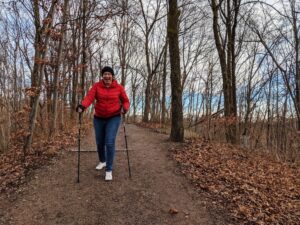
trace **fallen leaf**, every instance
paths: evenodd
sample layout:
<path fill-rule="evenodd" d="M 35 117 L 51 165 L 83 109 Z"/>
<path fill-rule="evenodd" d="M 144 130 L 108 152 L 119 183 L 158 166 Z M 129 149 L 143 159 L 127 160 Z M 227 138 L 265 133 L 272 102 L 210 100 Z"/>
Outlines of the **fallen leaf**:
<path fill-rule="evenodd" d="M 178 214 L 179 211 L 175 208 L 170 208 L 169 211 L 170 214 Z"/>

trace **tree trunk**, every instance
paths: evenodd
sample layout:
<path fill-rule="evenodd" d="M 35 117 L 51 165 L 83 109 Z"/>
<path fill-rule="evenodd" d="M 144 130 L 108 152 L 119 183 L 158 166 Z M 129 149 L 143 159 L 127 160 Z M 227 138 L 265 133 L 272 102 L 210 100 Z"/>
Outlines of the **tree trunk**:
<path fill-rule="evenodd" d="M 146 84 L 145 95 L 145 104 L 143 118 L 143 122 L 148 122 L 149 120 L 150 107 L 151 95 L 151 85 L 153 76 L 153 72 L 151 70 L 149 55 L 148 37 L 148 35 L 146 35 L 145 48 L 146 55 L 147 71 L 148 75 Z"/>
<path fill-rule="evenodd" d="M 182 142 L 184 141 L 183 113 L 182 100 L 181 72 L 180 69 L 180 59 L 178 35 L 179 33 L 178 26 L 179 28 L 179 18 L 180 12 L 177 5 L 177 0 L 169 0 L 168 28 L 167 30 L 168 34 L 169 42 L 169 47 L 171 70 L 171 84 L 172 98 L 171 102 L 172 108 L 171 110 L 172 114 L 172 119 L 170 139 L 173 141 Z"/>
<path fill-rule="evenodd" d="M 166 123 L 166 92 L 166 86 L 167 70 L 167 53 L 168 43 L 166 43 L 166 48 L 164 54 L 163 71 L 163 75 L 162 92 L 162 98 L 161 107 L 162 115 L 161 119 L 163 125 L 164 124 Z"/>
<path fill-rule="evenodd" d="M 300 48 L 300 37 L 298 36 L 299 34 L 299 21 L 298 14 L 295 1 L 290 1 L 291 10 L 292 14 L 292 23 L 294 40 L 295 58 L 295 78 L 296 82 L 295 87 L 295 94 L 296 102 L 295 106 L 297 117 L 297 128 L 299 132 L 300 130 L 300 58 L 299 54 Z"/>
<path fill-rule="evenodd" d="M 85 94 L 85 81 L 86 73 L 87 59 L 86 52 L 87 52 L 86 45 L 87 41 L 86 40 L 87 17 L 87 0 L 82 0 L 83 2 L 83 12 L 82 29 L 82 59 L 81 66 L 82 64 L 81 79 L 81 92 L 80 100 L 82 100 Z"/>
<path fill-rule="evenodd" d="M 50 137 L 54 134 L 56 130 L 57 118 L 58 92 L 59 78 L 59 74 L 62 57 L 62 53 L 64 40 L 66 29 L 67 16 L 69 0 L 64 0 L 64 4 L 62 21 L 61 32 L 61 36 L 59 41 L 57 58 L 55 70 L 54 74 L 54 78 L 53 83 L 54 83 L 53 96 L 53 105 L 52 118 L 50 128 Z"/>
<path fill-rule="evenodd" d="M 78 84 L 78 57 L 75 57 L 79 55 L 80 41 L 81 39 L 79 34 L 80 34 L 81 27 L 76 28 L 76 24 L 74 22 L 73 27 L 73 31 L 72 50 L 72 65 L 73 69 L 72 80 L 72 91 L 71 108 L 70 115 L 72 120 L 74 118 L 75 108 L 76 108 L 76 104 L 78 104 L 77 100 Z M 76 35 L 77 37 L 77 42 L 78 42 L 76 46 Z M 78 32 L 78 37 L 77 34 L 77 30 Z"/>

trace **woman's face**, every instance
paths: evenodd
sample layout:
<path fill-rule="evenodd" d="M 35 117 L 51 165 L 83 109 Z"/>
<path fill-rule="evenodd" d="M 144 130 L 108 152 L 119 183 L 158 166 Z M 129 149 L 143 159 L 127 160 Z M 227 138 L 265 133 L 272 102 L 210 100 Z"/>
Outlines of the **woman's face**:
<path fill-rule="evenodd" d="M 103 75 L 103 80 L 106 86 L 107 84 L 107 86 L 111 85 L 113 79 L 113 75 L 109 72 L 104 72 Z"/>

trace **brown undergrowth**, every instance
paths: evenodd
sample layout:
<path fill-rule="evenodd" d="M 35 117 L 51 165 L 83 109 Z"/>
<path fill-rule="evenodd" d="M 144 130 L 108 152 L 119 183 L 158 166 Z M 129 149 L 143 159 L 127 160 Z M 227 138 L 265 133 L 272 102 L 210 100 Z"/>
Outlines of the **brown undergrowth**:
<path fill-rule="evenodd" d="M 168 126 L 165 126 L 159 123 L 155 123 L 151 122 L 151 123 L 140 122 L 138 123 L 134 123 L 137 125 L 141 127 L 150 129 L 155 132 L 166 134 L 168 133 L 168 128 L 169 130 Z"/>
<path fill-rule="evenodd" d="M 196 139 L 194 140 L 189 140 L 180 147 L 175 147 L 171 150 L 173 158 L 180 164 L 181 170 L 192 182 L 199 191 L 206 193 L 216 202 L 226 210 L 229 210 L 233 220 L 240 224 L 300 224 L 300 169 L 295 166 L 274 160 L 271 155 L 254 152 L 246 151 L 237 147 L 225 144 L 211 143 L 202 139 Z"/>
<path fill-rule="evenodd" d="M 27 152 L 25 158 L 22 146 L 22 142 L 19 137 L 12 141 L 13 144 L 10 146 L 9 150 L 1 154 L 0 161 L 0 193 L 2 192 L 11 193 L 17 191 L 20 184 L 24 183 L 30 172 L 37 168 L 41 167 L 48 163 L 52 158 L 57 156 L 61 151 L 66 149 L 71 146 L 73 146 L 77 143 L 78 131 L 78 126 L 74 126 L 67 131 L 61 132 L 57 135 L 50 139 L 49 139 L 42 134 L 37 134 L 32 145 L 30 152 Z M 87 128 L 87 126 L 83 125 L 82 128 L 82 135 Z"/>

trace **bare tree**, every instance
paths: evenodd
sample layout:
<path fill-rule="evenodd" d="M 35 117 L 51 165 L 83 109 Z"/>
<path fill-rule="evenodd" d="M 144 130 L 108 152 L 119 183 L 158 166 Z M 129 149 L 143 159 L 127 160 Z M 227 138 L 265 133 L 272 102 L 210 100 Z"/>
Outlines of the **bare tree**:
<path fill-rule="evenodd" d="M 264 9 L 264 15 L 269 18 L 261 27 L 253 18 L 249 24 L 252 30 L 253 30 L 281 73 L 287 89 L 293 101 L 296 114 L 298 131 L 300 131 L 300 57 L 299 53 L 300 49 L 300 33 L 297 3 L 293 0 L 289 0 L 286 5 L 284 1 L 281 1 L 283 12 L 280 11 L 276 8 L 268 4 L 261 5 L 267 8 Z M 284 26 L 281 26 L 277 19 L 274 19 L 274 13 L 281 18 L 280 21 L 285 21 Z M 275 31 L 270 32 L 271 36 L 265 36 L 269 30 L 269 27 L 275 27 Z M 284 29 L 288 27 L 290 32 L 286 32 Z M 271 9 L 273 13 L 269 13 Z"/>
<path fill-rule="evenodd" d="M 40 95 L 41 87 L 44 77 L 44 71 L 45 59 L 47 51 L 48 44 L 50 36 L 50 32 L 52 25 L 54 15 L 55 11 L 55 6 L 57 3 L 57 1 L 52 1 L 51 5 L 46 17 L 41 22 L 40 8 L 38 0 L 34 0 L 33 3 L 34 17 L 34 21 L 36 30 L 35 37 L 35 58 L 34 67 L 32 75 L 32 87 L 34 94 L 32 98 L 31 110 L 30 114 L 28 135 L 26 136 L 23 149 L 24 149 L 24 157 L 27 151 L 31 148 L 32 140 L 35 128 L 37 114 Z"/>
<path fill-rule="evenodd" d="M 120 5 L 117 6 L 121 8 L 121 11 L 120 15 L 115 17 L 114 22 L 117 32 L 117 47 L 119 60 L 120 64 L 121 74 L 121 85 L 125 86 L 126 84 L 127 72 L 127 65 L 129 64 L 130 56 L 131 56 L 132 42 L 133 22 L 129 16 L 128 14 L 130 6 L 128 2 L 128 0 L 122 0 L 120 4 Z"/>
<path fill-rule="evenodd" d="M 235 72 L 236 66 L 236 59 L 237 55 L 235 47 L 236 47 L 236 32 L 238 23 L 238 19 L 241 1 L 239 0 L 229 0 L 225 1 L 211 0 L 211 7 L 213 14 L 213 30 L 216 47 L 218 52 L 221 69 L 222 76 L 223 80 L 224 104 L 225 111 L 224 109 L 225 116 L 228 120 L 228 124 L 226 132 L 226 137 L 228 142 L 233 143 L 237 143 L 237 136 L 236 123 L 235 121 L 237 116 L 236 93 L 236 76 Z"/>
<path fill-rule="evenodd" d="M 144 26 L 144 28 L 141 24 L 137 23 L 137 24 L 141 29 L 144 35 L 145 39 L 144 46 L 145 44 L 145 56 L 146 60 L 147 76 L 146 80 L 145 97 L 145 104 L 143 116 L 143 120 L 144 122 L 148 122 L 149 121 L 149 117 L 151 100 L 151 88 L 153 76 L 157 73 L 157 70 L 163 54 L 163 49 L 161 50 L 157 60 L 156 61 L 156 62 L 151 65 L 151 61 L 150 42 L 150 37 L 151 33 L 154 28 L 155 24 L 161 19 L 165 16 L 160 16 L 160 12 L 162 8 L 162 1 L 160 0 L 156 1 L 156 5 L 154 9 L 154 15 L 152 19 L 150 20 L 149 16 L 146 14 L 149 13 L 149 6 L 153 4 L 154 3 L 150 0 L 147 4 L 146 11 L 145 9 L 143 0 L 139 0 L 140 7 L 142 14 Z"/>

